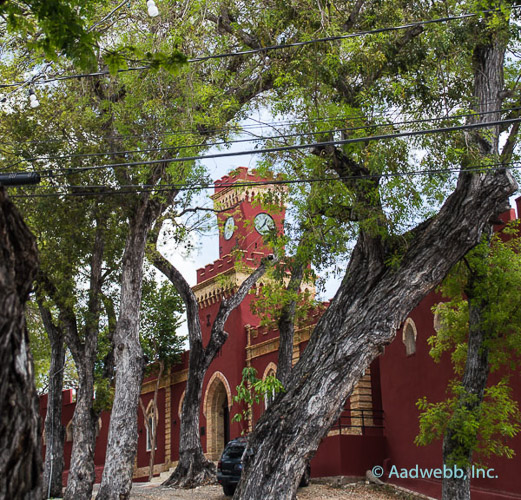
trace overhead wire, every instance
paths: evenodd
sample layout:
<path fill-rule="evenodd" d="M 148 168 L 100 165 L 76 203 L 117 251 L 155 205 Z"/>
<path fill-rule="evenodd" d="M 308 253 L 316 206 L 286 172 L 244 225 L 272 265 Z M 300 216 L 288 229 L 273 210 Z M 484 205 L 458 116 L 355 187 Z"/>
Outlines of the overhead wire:
<path fill-rule="evenodd" d="M 422 130 L 416 130 L 369 136 L 292 145 L 233 152 L 219 153 L 162 159 L 115 163 L 83 167 L 61 169 L 68 175 L 80 172 L 90 171 L 110 168 L 131 167 L 135 167 L 148 165 L 167 164 L 218 158 L 232 157 L 292 151 L 319 147 L 336 146 L 391 139 L 420 136 L 438 133 L 442 133 L 504 125 L 521 122 L 521 118 L 516 118 L 493 121 L 476 123 Z M 63 174 L 53 174 L 51 170 L 50 176 L 56 177 Z"/>
<path fill-rule="evenodd" d="M 175 146 L 167 146 L 163 147 L 101 152 L 85 153 L 74 153 L 62 155 L 55 155 L 25 158 L 19 160 L 15 163 L 0 170 L 4 170 L 21 162 L 32 163 L 39 161 L 51 161 L 67 159 L 84 158 L 89 158 L 103 156 L 119 156 L 133 154 L 140 154 L 153 152 L 176 151 L 187 149 L 217 146 L 225 146 L 243 143 L 281 139 L 287 139 L 308 136 L 325 135 L 329 135 L 337 133 L 354 132 L 372 128 L 380 128 L 419 124 L 447 120 L 453 120 L 521 110 L 521 107 L 513 107 L 504 109 L 460 114 L 451 116 L 447 115 L 436 117 L 413 120 L 406 120 L 398 122 L 394 122 L 367 124 L 362 126 L 323 130 L 321 131 L 302 132 L 256 137 L 244 139 L 236 139 L 228 141 L 221 141 L 210 143 L 203 143 Z"/>
<path fill-rule="evenodd" d="M 266 123 L 247 124 L 239 126 L 233 126 L 211 129 L 212 136 L 221 133 L 236 133 L 247 132 L 258 129 L 300 125 L 329 122 L 367 119 L 367 116 L 358 113 L 349 115 L 340 115 L 331 117 L 291 120 L 285 120 Z M 160 137 L 175 137 L 193 134 L 194 135 L 201 134 L 197 127 L 192 128 L 180 129 L 175 131 L 158 133 L 154 132 L 150 132 L 142 134 L 123 134 L 115 136 L 115 139 L 121 140 L 126 139 L 154 139 Z M 28 144 L 37 145 L 53 143 L 58 143 L 62 141 L 71 141 L 70 137 L 64 137 L 59 138 L 42 140 L 17 141 L 16 144 Z M 371 113 L 371 118 L 391 116 L 396 113 L 396 110 Z M 74 142 L 80 144 L 90 142 L 87 140 L 82 140 L 75 138 Z M 490 104 L 498 100 L 485 101 L 481 104 Z M 0 144 L 13 144 L 12 142 L 0 141 Z M 419 112 L 419 109 L 411 113 Z M 507 111 L 510 109 L 505 109 L 502 111 Z"/>
<path fill-rule="evenodd" d="M 93 191 L 75 192 L 19 194 L 10 195 L 11 198 L 20 198 L 74 196 L 106 196 L 141 193 L 154 193 L 167 192 L 175 189 L 179 191 L 196 190 L 212 190 L 216 187 L 223 188 L 229 187 L 240 188 L 248 188 L 260 186 L 276 186 L 307 183 L 333 182 L 382 178 L 392 178 L 418 176 L 449 174 L 465 172 L 469 173 L 498 171 L 510 168 L 516 169 L 521 168 L 521 160 L 511 161 L 511 162 L 474 165 L 463 168 L 424 169 L 405 172 L 389 172 L 370 174 L 360 174 L 344 176 L 312 178 L 286 179 L 276 179 L 244 182 L 238 181 L 220 182 L 217 187 L 215 184 L 192 184 L 188 185 L 178 184 L 166 184 L 154 186 L 144 184 L 120 186 L 121 190 L 107 191 L 108 185 L 76 186 L 65 185 L 57 186 L 25 186 L 25 188 L 81 189 L 105 189 L 97 193 Z"/>
<path fill-rule="evenodd" d="M 192 58 L 187 60 L 188 63 L 194 63 L 206 61 L 214 59 L 219 59 L 264 53 L 272 51 L 306 46 L 312 44 L 344 40 L 365 36 L 373 34 L 378 34 L 434 24 L 466 19 L 489 13 L 499 12 L 499 9 L 490 9 L 474 13 L 467 13 L 463 14 L 413 22 L 395 26 L 384 27 L 371 30 L 367 30 L 341 35 L 332 36 L 297 42 L 278 44 L 257 48 L 239 51 L 214 54 Z M 31 85 L 41 85 L 54 82 L 91 77 L 106 76 L 110 74 L 110 70 L 104 70 L 96 72 L 68 75 L 40 80 L 31 81 Z M 117 73 L 121 73 L 133 71 L 140 71 L 150 69 L 150 65 L 143 65 L 136 67 L 124 68 L 117 70 Z M 0 88 L 8 88 L 17 87 L 28 84 L 25 82 L 12 82 L 14 83 L 1 84 Z M 508 6 L 508 10 L 515 10 L 521 8 L 521 5 Z"/>

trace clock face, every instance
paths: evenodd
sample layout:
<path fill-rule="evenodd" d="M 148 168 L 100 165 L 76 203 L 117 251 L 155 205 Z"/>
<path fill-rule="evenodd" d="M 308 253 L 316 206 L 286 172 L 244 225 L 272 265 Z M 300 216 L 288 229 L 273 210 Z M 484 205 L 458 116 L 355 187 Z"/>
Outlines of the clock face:
<path fill-rule="evenodd" d="M 234 232 L 235 228 L 235 225 L 233 217 L 229 217 L 226 221 L 224 227 L 224 236 L 225 240 L 229 240 L 232 236 Z"/>
<path fill-rule="evenodd" d="M 259 213 L 254 219 L 254 225 L 257 231 L 262 235 L 266 234 L 271 230 L 275 228 L 275 223 L 273 219 L 269 214 L 265 213 Z"/>

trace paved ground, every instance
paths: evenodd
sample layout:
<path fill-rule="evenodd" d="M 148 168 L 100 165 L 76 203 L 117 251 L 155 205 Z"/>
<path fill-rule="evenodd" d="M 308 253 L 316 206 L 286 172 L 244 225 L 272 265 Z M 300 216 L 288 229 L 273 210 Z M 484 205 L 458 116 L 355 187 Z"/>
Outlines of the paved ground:
<path fill-rule="evenodd" d="M 343 500 L 348 499 L 371 500 L 414 500 L 421 497 L 409 495 L 401 491 L 394 490 L 385 486 L 367 485 L 363 482 L 336 486 L 329 484 L 312 484 L 308 487 L 298 489 L 297 500 Z M 157 484 L 134 484 L 131 495 L 131 500 L 230 500 L 230 498 L 223 495 L 222 488 L 217 485 L 205 486 L 190 490 L 164 488 Z"/>

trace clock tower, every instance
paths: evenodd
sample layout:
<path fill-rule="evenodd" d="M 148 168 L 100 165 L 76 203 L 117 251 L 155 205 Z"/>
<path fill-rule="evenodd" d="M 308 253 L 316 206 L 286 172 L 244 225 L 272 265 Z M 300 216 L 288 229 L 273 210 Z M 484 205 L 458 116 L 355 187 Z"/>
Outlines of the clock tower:
<path fill-rule="evenodd" d="M 250 171 L 245 167 L 240 167 L 231 174 L 215 182 L 215 192 L 212 197 L 215 209 L 220 211 L 218 215 L 219 237 L 219 257 L 221 258 L 238 250 L 242 252 L 247 260 L 266 255 L 272 252 L 265 243 L 264 239 L 272 230 L 282 234 L 285 210 L 282 204 L 282 193 L 269 184 L 262 184 L 267 180 L 258 176 L 254 171 Z M 266 209 L 260 204 L 263 196 L 269 197 L 270 201 L 269 205 L 276 209 Z M 273 199 L 281 201 L 274 203 Z"/>
<path fill-rule="evenodd" d="M 234 172 L 215 181 L 215 191 L 211 197 L 218 212 L 219 242 L 219 259 L 197 270 L 197 283 L 192 289 L 197 298 L 204 342 L 208 341 L 212 322 L 216 315 L 222 298 L 233 293 L 251 273 L 247 268 L 255 269 L 260 264 L 261 258 L 274 252 L 265 241 L 265 237 L 271 230 L 282 234 L 285 211 L 279 191 L 271 185 L 263 183 L 267 181 L 245 167 L 239 167 Z M 228 343 L 222 348 L 226 351 L 232 344 L 234 349 L 245 349 L 245 334 L 244 325 L 256 325 L 259 321 L 250 311 L 251 294 L 230 316 L 226 326 L 228 333 L 236 330 L 243 333 L 234 336 L 234 343 Z M 264 208 L 260 201 L 264 194 L 270 199 L 270 209 Z M 243 266 L 234 266 L 238 260 Z M 279 204 L 274 200 L 281 200 Z"/>

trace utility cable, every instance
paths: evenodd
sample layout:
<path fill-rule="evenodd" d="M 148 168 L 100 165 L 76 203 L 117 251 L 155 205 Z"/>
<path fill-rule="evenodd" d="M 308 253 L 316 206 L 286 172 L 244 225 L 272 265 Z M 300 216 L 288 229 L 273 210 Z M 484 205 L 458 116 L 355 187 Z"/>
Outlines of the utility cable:
<path fill-rule="evenodd" d="M 219 146 L 226 146 L 236 144 L 260 141 L 265 141 L 279 139 L 285 139 L 321 135 L 331 135 L 337 133 L 353 132 L 371 128 L 394 127 L 398 126 L 419 124 L 438 121 L 460 119 L 521 110 L 521 107 L 517 107 L 498 110 L 469 113 L 451 116 L 445 116 L 396 122 L 369 124 L 363 126 L 325 130 L 312 132 L 303 132 L 265 136 L 243 139 L 239 139 L 209 143 L 202 143 L 186 145 L 151 148 L 118 151 L 112 152 L 76 153 L 63 155 L 26 158 L 19 160 L 16 164 L 23 162 L 51 161 L 67 159 L 99 157 L 100 156 L 115 156 L 156 152 L 171 151 L 177 151 L 185 149 Z M 15 166 L 13 165 L 4 168 Z"/>
<path fill-rule="evenodd" d="M 317 123 L 367 119 L 367 117 L 359 113 L 348 115 L 340 115 L 336 117 L 328 117 L 309 119 L 277 121 L 267 124 L 249 124 L 238 126 L 234 126 L 211 129 L 212 136 L 220 133 L 228 133 L 232 132 L 239 133 L 252 130 L 261 129 L 268 127 L 272 128 L 278 127 L 304 125 L 308 124 Z M 173 137 L 177 137 L 187 135 L 198 135 L 201 133 L 195 128 L 187 128 L 169 132 L 137 134 L 121 135 L 114 137 L 119 140 L 136 138 L 149 139 L 153 139 L 166 136 Z M 53 143 L 58 143 L 62 141 L 71 141 L 70 137 L 65 137 L 45 140 L 31 140 L 23 142 L 17 140 L 16 144 L 30 144 L 37 145 Z M 397 110 L 375 113 L 371 114 L 371 118 L 392 116 Z M 83 143 L 88 142 L 87 140 L 74 139 L 74 143 Z M 486 101 L 480 104 L 488 104 L 495 103 L 497 99 Z M 14 142 L 0 141 L 0 144 L 9 145 L 13 145 Z M 416 113 L 413 110 L 412 114 Z M 502 111 L 509 111 L 507 109 Z M 420 112 L 421 110 L 415 111 Z"/>
<path fill-rule="evenodd" d="M 500 12 L 498 9 L 482 10 L 476 13 L 470 13 L 408 23 L 402 25 L 379 28 L 371 30 L 366 30 L 344 35 L 331 36 L 298 42 L 279 44 L 258 48 L 240 51 L 215 54 L 188 59 L 187 63 L 195 63 L 215 59 L 220 59 L 232 57 L 239 57 L 261 53 L 266 53 L 270 51 L 307 46 L 312 44 L 344 40 L 371 35 L 403 30 L 426 25 L 434 24 L 466 19 L 489 13 Z M 40 85 L 54 82 L 93 77 L 105 76 L 111 73 L 107 70 L 96 72 L 68 75 L 30 82 L 34 85 Z M 142 66 L 119 69 L 116 73 L 121 73 L 133 71 L 140 71 L 150 69 L 150 65 L 144 65 Z M 1 84 L 0 88 L 18 87 L 27 84 L 27 82 L 12 82 L 14 83 Z M 521 8 L 521 6 L 509 6 L 508 10 L 515 10 Z"/>
<path fill-rule="evenodd" d="M 339 140 L 334 140 L 319 142 L 268 148 L 261 148 L 252 150 L 191 156 L 166 159 L 148 160 L 107 164 L 69 169 L 65 169 L 68 175 L 75 173 L 89 171 L 111 168 L 130 167 L 135 167 L 148 165 L 167 164 L 218 158 L 225 158 L 249 155 L 283 152 L 319 147 L 336 146 L 408 137 L 414 137 L 432 134 L 476 129 L 501 125 L 508 125 L 521 122 L 521 118 L 506 119 L 488 122 L 484 122 L 432 129 L 412 131 L 408 131 L 372 136 L 368 136 Z"/>
<path fill-rule="evenodd" d="M 521 168 L 521 160 L 504 163 L 483 164 L 459 168 L 427 169 L 404 172 L 387 172 L 375 174 L 361 174 L 345 176 L 296 179 L 277 179 L 245 182 L 237 181 L 223 182 L 218 184 L 219 188 L 231 187 L 238 188 L 248 188 L 262 186 L 278 186 L 308 183 L 322 183 L 355 180 L 365 180 L 381 178 L 387 179 L 392 178 L 439 175 L 465 172 L 469 173 L 499 171 L 509 168 L 516 169 Z M 114 191 L 107 191 L 108 186 L 101 185 L 93 186 L 70 186 L 66 185 L 56 186 L 26 186 L 31 187 L 57 189 L 88 189 L 92 190 L 99 189 L 105 190 L 97 193 L 92 191 L 61 193 L 39 193 L 10 195 L 11 198 L 53 197 L 66 196 L 108 196 L 125 194 L 170 192 L 173 188 L 179 191 L 198 190 L 215 190 L 215 184 L 186 185 L 180 184 L 166 184 L 155 186 L 144 185 L 128 185 L 120 186 L 121 189 Z"/>

